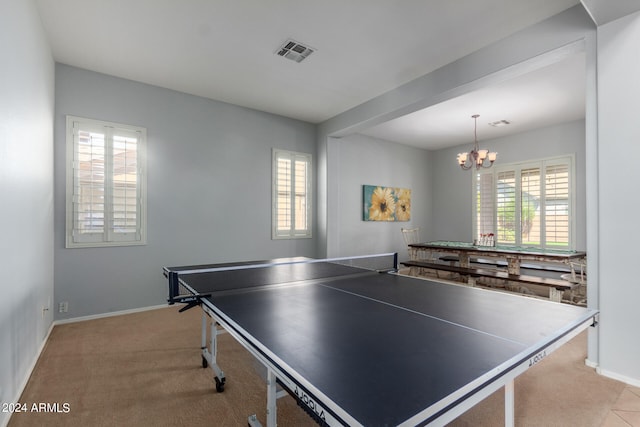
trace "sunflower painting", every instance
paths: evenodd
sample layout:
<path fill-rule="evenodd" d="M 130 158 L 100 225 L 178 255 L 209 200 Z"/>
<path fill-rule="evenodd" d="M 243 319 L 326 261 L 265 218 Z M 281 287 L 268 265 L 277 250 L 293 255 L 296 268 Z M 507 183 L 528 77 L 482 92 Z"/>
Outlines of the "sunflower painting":
<path fill-rule="evenodd" d="M 366 221 L 409 221 L 411 218 L 411 190 L 400 188 L 363 185 L 364 207 L 364 214 L 363 219 Z"/>

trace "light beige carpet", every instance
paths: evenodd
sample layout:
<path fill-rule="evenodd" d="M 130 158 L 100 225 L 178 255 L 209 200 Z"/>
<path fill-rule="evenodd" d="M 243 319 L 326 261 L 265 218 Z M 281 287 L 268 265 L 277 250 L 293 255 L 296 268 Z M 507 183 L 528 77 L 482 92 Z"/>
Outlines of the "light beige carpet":
<path fill-rule="evenodd" d="M 9 423 L 10 427 L 41 426 L 246 426 L 248 415 L 257 414 L 260 421 L 265 424 L 266 387 L 264 383 L 264 371 L 250 354 L 228 334 L 220 336 L 218 360 L 228 380 L 223 393 L 216 393 L 211 370 L 201 369 L 200 344 L 201 311 L 197 308 L 181 313 L 174 307 L 120 316 L 56 326 L 53 331 L 21 399 L 30 409 L 34 403 L 58 403 L 62 412 L 37 412 L 15 413 Z M 600 426 L 624 388 L 624 384 L 600 376 L 583 364 L 586 354 L 586 334 L 582 334 L 516 379 L 516 426 Z M 503 424 L 503 394 L 500 390 L 453 422 L 452 426 L 494 426 Z M 316 424 L 288 397 L 278 400 L 278 426 L 311 426 Z M 68 404 L 68 412 L 64 412 L 64 403 Z"/>

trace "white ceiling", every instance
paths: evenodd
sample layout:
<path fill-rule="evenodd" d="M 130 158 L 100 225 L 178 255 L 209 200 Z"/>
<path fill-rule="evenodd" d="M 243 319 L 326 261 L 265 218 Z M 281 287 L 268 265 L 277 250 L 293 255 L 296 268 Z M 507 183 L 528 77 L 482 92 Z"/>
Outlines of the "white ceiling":
<path fill-rule="evenodd" d="M 585 112 L 585 92 L 586 82 L 584 54 L 580 53 L 559 62 L 502 83 L 481 89 L 373 127 L 360 133 L 421 148 L 438 149 L 473 141 L 474 129 L 474 121 L 471 116 L 479 113 L 477 128 L 478 140 L 491 139 L 584 118 Z M 492 127 L 489 123 L 507 119 L 511 124 L 501 127 Z"/>
<path fill-rule="evenodd" d="M 319 123 L 522 29 L 578 4 L 580 0 L 321 0 L 36 0 L 56 62 L 315 123 Z M 466 95 L 372 128 L 362 133 L 420 147 L 437 148 L 473 140 L 473 114 L 479 113 L 478 138 L 483 139 L 584 117 L 584 57 L 574 58 L 502 84 Z M 276 50 L 288 37 L 318 49 L 303 62 L 297 63 L 275 55 Z M 513 124 L 504 128 L 490 128 L 485 123 L 501 119 L 512 120 Z"/>

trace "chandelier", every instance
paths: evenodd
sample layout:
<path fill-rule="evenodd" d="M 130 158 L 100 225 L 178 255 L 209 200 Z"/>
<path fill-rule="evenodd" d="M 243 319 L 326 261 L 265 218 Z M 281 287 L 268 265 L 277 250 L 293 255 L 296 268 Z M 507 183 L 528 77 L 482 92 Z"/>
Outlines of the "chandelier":
<path fill-rule="evenodd" d="M 471 117 L 475 120 L 474 139 L 474 148 L 469 152 L 458 153 L 457 158 L 458 163 L 463 170 L 468 170 L 472 168 L 475 163 L 476 169 L 487 168 L 492 166 L 497 157 L 498 152 L 489 152 L 489 150 L 483 149 L 480 151 L 477 138 L 477 119 L 480 115 L 476 114 Z M 485 161 L 488 160 L 488 163 Z"/>

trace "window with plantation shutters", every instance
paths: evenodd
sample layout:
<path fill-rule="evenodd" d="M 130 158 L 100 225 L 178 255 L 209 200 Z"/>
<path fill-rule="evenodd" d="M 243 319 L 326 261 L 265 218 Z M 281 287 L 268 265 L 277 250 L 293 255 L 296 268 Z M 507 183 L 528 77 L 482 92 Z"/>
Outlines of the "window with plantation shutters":
<path fill-rule="evenodd" d="M 475 177 L 476 193 L 474 220 L 476 238 L 493 233 L 498 244 L 536 247 L 548 249 L 573 249 L 572 217 L 573 213 L 573 156 L 569 156 L 515 164 L 507 164 L 477 173 Z"/>
<path fill-rule="evenodd" d="M 146 130 L 143 128 L 76 117 L 67 116 L 67 222 L 66 247 L 81 247 L 138 245 L 146 243 L 144 161 Z"/>
<path fill-rule="evenodd" d="M 302 153 L 273 149 L 272 206 L 273 213 L 272 228 L 272 238 L 276 239 L 297 238 L 311 238 L 311 155 Z"/>

